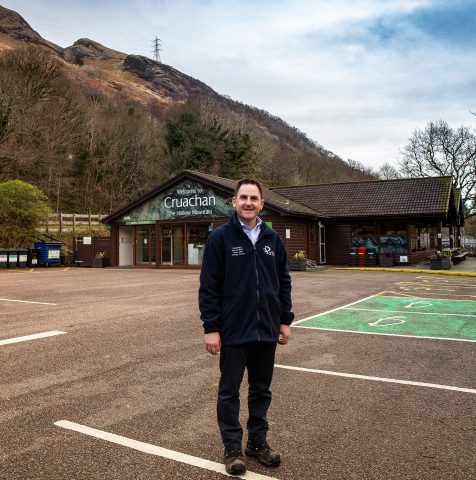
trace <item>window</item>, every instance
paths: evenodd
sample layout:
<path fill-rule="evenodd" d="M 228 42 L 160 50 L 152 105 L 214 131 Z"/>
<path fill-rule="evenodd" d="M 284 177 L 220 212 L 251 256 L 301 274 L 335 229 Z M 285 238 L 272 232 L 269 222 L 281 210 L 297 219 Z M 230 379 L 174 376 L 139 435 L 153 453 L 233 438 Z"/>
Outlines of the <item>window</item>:
<path fill-rule="evenodd" d="M 201 265 L 206 240 L 211 230 L 211 224 L 207 223 L 192 223 L 188 224 L 183 224 L 161 225 L 161 265 L 166 265 L 170 266 L 179 265 L 185 265 L 196 266 Z"/>
<path fill-rule="evenodd" d="M 381 235 L 390 236 L 405 236 L 406 238 L 408 226 L 407 223 L 395 221 L 396 222 L 386 222 L 382 223 L 380 231 Z"/>
<path fill-rule="evenodd" d="M 208 224 L 190 224 L 187 230 L 187 245 L 188 261 L 188 265 L 201 265 L 202 261 L 205 244 L 206 240 L 208 236 Z"/>
<path fill-rule="evenodd" d="M 352 237 L 352 247 L 356 249 L 362 246 L 367 248 L 367 252 L 372 253 L 377 253 L 378 249 L 377 237 L 373 236 L 370 236 L 366 237 Z"/>
<path fill-rule="evenodd" d="M 380 254 L 404 254 L 408 253 L 408 244 L 406 236 L 380 236 Z"/>
<path fill-rule="evenodd" d="M 375 223 L 365 223 L 360 224 L 354 224 L 352 228 L 352 235 L 354 236 L 369 235 L 376 235 L 377 233 L 377 227 Z"/>
<path fill-rule="evenodd" d="M 437 229 L 433 226 L 424 226 L 410 225 L 409 233 L 412 252 L 425 251 L 434 249 L 436 244 L 435 242 L 437 235 L 436 236 Z"/>

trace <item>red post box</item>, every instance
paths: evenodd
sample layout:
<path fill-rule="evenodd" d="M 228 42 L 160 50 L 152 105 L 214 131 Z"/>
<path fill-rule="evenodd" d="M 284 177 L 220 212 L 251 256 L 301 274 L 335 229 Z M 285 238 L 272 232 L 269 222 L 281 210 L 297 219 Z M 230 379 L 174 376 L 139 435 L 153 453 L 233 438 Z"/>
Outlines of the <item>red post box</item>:
<path fill-rule="evenodd" d="M 367 253 L 367 248 L 363 246 L 359 247 L 358 246 L 357 253 L 358 257 L 358 261 L 359 267 L 365 267 L 365 261 Z"/>

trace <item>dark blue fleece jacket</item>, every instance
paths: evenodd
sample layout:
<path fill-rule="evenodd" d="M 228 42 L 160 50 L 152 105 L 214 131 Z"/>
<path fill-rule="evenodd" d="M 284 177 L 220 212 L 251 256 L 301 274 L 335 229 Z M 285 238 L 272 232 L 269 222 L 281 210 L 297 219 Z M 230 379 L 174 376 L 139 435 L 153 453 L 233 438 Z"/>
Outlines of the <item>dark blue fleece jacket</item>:
<path fill-rule="evenodd" d="M 229 222 L 212 232 L 207 241 L 204 253 L 200 278 L 199 299 L 199 306 L 206 333 L 219 332 L 223 345 L 234 345 L 257 341 L 274 342 L 278 341 L 280 324 L 290 325 L 294 317 L 291 300 L 291 279 L 289 274 L 287 256 L 283 242 L 277 233 L 263 222 L 259 236 L 255 246 L 243 231 L 235 213 Z"/>

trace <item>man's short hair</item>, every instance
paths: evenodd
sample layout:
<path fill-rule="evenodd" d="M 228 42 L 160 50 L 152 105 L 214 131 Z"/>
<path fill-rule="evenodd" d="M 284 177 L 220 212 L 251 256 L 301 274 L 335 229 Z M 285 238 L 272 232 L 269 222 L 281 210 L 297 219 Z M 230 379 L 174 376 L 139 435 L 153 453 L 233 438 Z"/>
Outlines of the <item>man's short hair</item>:
<path fill-rule="evenodd" d="M 256 185 L 260 193 L 261 199 L 263 199 L 264 198 L 262 185 L 261 184 L 258 180 L 248 178 L 244 178 L 239 180 L 236 184 L 235 191 L 235 198 L 237 195 L 238 191 L 241 187 L 243 185 L 247 184 Z"/>

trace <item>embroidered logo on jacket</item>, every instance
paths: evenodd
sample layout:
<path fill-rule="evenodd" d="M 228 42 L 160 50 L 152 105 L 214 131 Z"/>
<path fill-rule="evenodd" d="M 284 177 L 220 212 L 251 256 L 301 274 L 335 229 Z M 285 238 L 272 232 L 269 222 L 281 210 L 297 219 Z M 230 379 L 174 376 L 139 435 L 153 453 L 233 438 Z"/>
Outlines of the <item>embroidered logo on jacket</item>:
<path fill-rule="evenodd" d="M 232 256 L 238 256 L 245 255 L 245 253 L 243 249 L 243 247 L 239 246 L 235 247 L 233 247 L 231 248 L 232 254 Z"/>
<path fill-rule="evenodd" d="M 266 253 L 268 255 L 275 256 L 275 252 L 271 249 L 272 248 L 268 246 L 264 246 L 263 249 L 264 253 Z"/>

